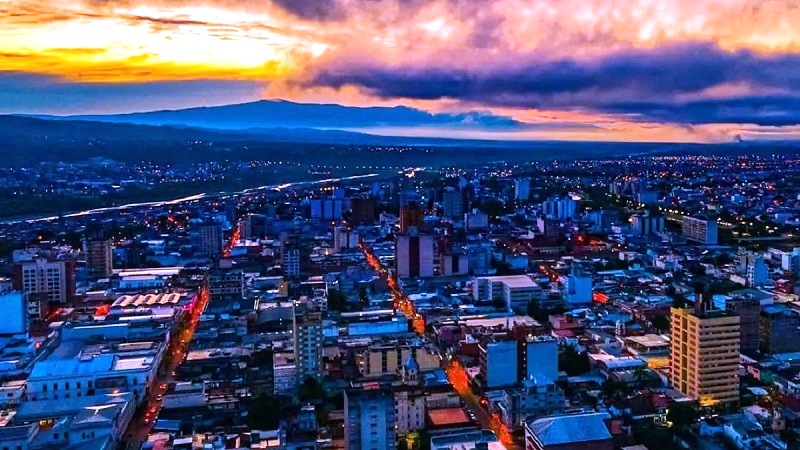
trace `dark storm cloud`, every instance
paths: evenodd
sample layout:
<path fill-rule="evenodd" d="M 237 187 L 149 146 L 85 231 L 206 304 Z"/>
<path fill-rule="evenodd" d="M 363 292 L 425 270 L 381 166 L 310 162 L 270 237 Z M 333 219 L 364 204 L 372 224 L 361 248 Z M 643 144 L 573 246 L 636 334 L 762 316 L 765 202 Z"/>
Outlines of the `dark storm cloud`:
<path fill-rule="evenodd" d="M 346 12 L 338 0 L 272 0 L 272 3 L 284 10 L 302 19 L 308 20 L 319 21 L 341 20 L 346 17 Z"/>
<path fill-rule="evenodd" d="M 783 126 L 800 124 L 800 97 L 788 96 L 744 96 L 744 97 L 725 99 L 710 99 L 679 103 L 639 102 L 633 101 L 608 104 L 603 106 L 605 111 L 639 115 L 654 120 L 690 124 L 731 123 L 737 123 L 767 126 Z"/>
<path fill-rule="evenodd" d="M 357 86 L 379 97 L 426 99 L 451 98 L 497 106 L 521 107 L 545 109 L 573 109 L 638 115 L 645 119 L 699 123 L 736 122 L 761 123 L 798 123 L 800 112 L 797 100 L 788 96 L 752 97 L 721 100 L 702 99 L 703 90 L 726 85 L 744 85 L 759 89 L 790 91 L 800 89 L 800 55 L 762 55 L 747 51 L 727 52 L 709 44 L 684 44 L 650 50 L 641 50 L 615 53 L 596 60 L 564 60 L 548 61 L 530 57 L 526 61 L 491 65 L 478 69 L 448 69 L 440 65 L 431 68 L 383 67 L 346 64 L 321 68 L 310 81 L 309 85 L 330 87 Z M 678 99 L 689 94 L 702 97 L 690 103 L 683 103 Z"/>

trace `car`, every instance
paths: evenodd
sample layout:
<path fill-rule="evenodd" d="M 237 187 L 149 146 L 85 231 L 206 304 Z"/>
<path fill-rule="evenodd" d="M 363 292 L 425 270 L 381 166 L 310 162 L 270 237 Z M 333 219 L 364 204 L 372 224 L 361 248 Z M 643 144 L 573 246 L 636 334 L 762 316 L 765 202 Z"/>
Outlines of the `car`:
<path fill-rule="evenodd" d="M 158 401 L 161 401 L 163 399 L 163 395 L 162 394 L 158 394 L 156 397 L 157 402 Z"/>
<path fill-rule="evenodd" d="M 145 417 L 144 422 L 144 423 L 149 425 L 152 421 L 152 418 L 150 417 Z"/>
<path fill-rule="evenodd" d="M 160 386 L 160 390 L 163 392 L 167 390 L 168 386 L 167 383 L 162 383 Z"/>
<path fill-rule="evenodd" d="M 152 406 L 148 409 L 147 414 L 150 415 L 151 415 L 156 413 L 158 409 L 156 406 Z"/>

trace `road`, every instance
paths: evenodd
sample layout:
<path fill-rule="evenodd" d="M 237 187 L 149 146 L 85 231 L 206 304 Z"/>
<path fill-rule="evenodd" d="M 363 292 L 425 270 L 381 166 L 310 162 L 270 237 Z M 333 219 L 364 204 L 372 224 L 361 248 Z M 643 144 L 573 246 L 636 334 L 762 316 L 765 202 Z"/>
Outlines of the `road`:
<path fill-rule="evenodd" d="M 389 271 L 374 254 L 371 249 L 362 242 L 359 247 L 365 255 L 367 262 L 381 277 L 386 279 L 394 304 L 394 307 L 402 312 L 411 321 L 414 331 L 420 335 L 424 335 L 426 325 L 424 317 L 417 312 L 413 304 L 404 293 L 394 277 Z"/>
<path fill-rule="evenodd" d="M 497 416 L 492 415 L 481 405 L 480 400 L 471 390 L 466 372 L 462 366 L 456 361 L 451 361 L 445 370 L 449 381 L 461 398 L 467 410 L 472 412 L 480 428 L 492 430 L 508 450 L 522 450 L 523 446 L 514 441 L 513 437 L 506 427 Z M 424 337 L 425 329 L 425 322 L 423 317 L 417 313 L 413 304 L 404 293 L 402 289 L 389 272 L 374 254 L 370 248 L 362 242 L 359 246 L 365 256 L 367 261 L 373 269 L 383 277 L 387 277 L 387 282 L 396 308 L 400 309 L 412 322 L 414 330 L 420 335 Z"/>
<path fill-rule="evenodd" d="M 198 294 L 197 299 L 189 315 L 185 316 L 172 336 L 169 346 L 165 351 L 164 359 L 148 392 L 148 397 L 145 402 L 144 411 L 133 418 L 126 432 L 125 444 L 132 449 L 138 449 L 147 438 L 153 424 L 157 419 L 162 403 L 161 397 L 166 390 L 161 388 L 173 380 L 173 373 L 181 364 L 187 352 L 199 319 L 210 300 L 210 293 L 205 289 Z"/>

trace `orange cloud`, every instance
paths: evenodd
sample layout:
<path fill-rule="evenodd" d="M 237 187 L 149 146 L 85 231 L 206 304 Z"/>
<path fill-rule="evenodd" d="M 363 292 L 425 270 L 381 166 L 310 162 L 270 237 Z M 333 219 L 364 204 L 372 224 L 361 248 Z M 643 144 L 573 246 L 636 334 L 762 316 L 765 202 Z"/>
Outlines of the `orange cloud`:
<path fill-rule="evenodd" d="M 332 63 L 364 61 L 387 68 L 434 67 L 474 74 L 520 59 L 550 61 L 568 58 L 595 58 L 617 52 L 691 42 L 711 43 L 727 51 L 750 50 L 761 54 L 800 52 L 800 9 L 789 2 L 774 0 L 363 0 L 296 1 L 172 0 L 0 0 L 0 66 L 4 70 L 55 75 L 74 81 L 104 83 L 215 79 L 263 81 L 264 96 L 352 104 L 403 104 L 435 110 L 489 109 L 535 123 L 595 123 L 601 128 L 586 135 L 570 130 L 555 130 L 549 133 L 585 139 L 603 135 L 618 140 L 720 140 L 736 138 L 744 128 L 734 125 L 677 125 L 632 121 L 624 115 L 603 114 L 580 108 L 554 110 L 491 105 L 456 99 L 379 98 L 356 86 L 310 88 L 299 83 Z M 686 98 L 726 97 L 756 93 L 752 86 L 740 85 L 713 86 L 702 92 L 686 94 Z"/>

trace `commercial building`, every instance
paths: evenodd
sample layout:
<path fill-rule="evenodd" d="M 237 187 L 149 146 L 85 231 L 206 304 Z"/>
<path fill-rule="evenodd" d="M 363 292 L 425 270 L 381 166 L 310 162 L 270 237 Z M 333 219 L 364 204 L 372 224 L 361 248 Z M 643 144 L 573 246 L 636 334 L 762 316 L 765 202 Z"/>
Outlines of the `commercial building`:
<path fill-rule="evenodd" d="M 770 354 L 796 352 L 800 351 L 800 316 L 789 307 L 785 305 L 776 304 L 763 307 L 760 313 L 760 333 L 759 340 L 760 348 L 763 353 Z"/>
<path fill-rule="evenodd" d="M 485 391 L 493 389 L 512 386 L 516 384 L 519 380 L 517 365 L 518 359 L 518 343 L 514 340 L 496 340 L 492 338 L 478 345 L 479 353 L 480 371 L 478 377 L 481 387 Z"/>
<path fill-rule="evenodd" d="M 739 399 L 740 318 L 723 310 L 711 310 L 709 304 L 703 296 L 698 296 L 694 309 L 671 308 L 670 379 L 674 388 L 686 395 L 696 399 L 704 406 L 713 406 L 723 404 L 735 404 Z"/>
<path fill-rule="evenodd" d="M 29 321 L 28 302 L 27 294 L 18 291 L 16 292 L 10 292 L 0 293 L 0 309 L 3 315 L 3 320 L 0 320 L 0 335 L 11 335 L 27 333 Z"/>
<path fill-rule="evenodd" d="M 573 218 L 577 211 L 577 202 L 569 196 L 566 196 L 562 198 L 552 198 L 543 203 L 542 210 L 547 218 L 556 219 L 562 221 Z"/>
<path fill-rule="evenodd" d="M 350 201 L 350 207 L 351 215 L 349 221 L 355 224 L 370 224 L 374 223 L 376 215 L 375 210 L 376 201 L 374 197 L 360 196 L 353 196 Z"/>
<path fill-rule="evenodd" d="M 223 243 L 222 228 L 221 224 L 211 221 L 207 221 L 198 226 L 198 232 L 199 238 L 198 245 L 200 254 L 210 257 L 220 257 L 222 254 L 222 247 Z"/>
<path fill-rule="evenodd" d="M 208 284 L 210 293 L 214 298 L 227 297 L 233 297 L 244 298 L 244 292 L 245 286 L 244 277 L 244 273 L 242 269 L 234 268 L 216 268 L 209 271 L 209 280 Z"/>
<path fill-rule="evenodd" d="M 344 420 L 345 450 L 394 450 L 396 446 L 395 419 L 395 401 L 391 384 L 375 382 L 364 382 L 345 390 L 344 400 L 345 416 Z"/>
<path fill-rule="evenodd" d="M 283 268 L 285 276 L 290 277 L 299 277 L 301 273 L 301 253 L 299 248 L 288 248 L 284 250 L 283 259 Z"/>
<path fill-rule="evenodd" d="M 502 301 L 511 310 L 526 310 L 529 302 L 534 299 L 538 298 L 542 293 L 542 288 L 527 275 L 512 275 L 510 276 L 500 276 L 478 277 L 473 280 L 472 289 L 473 300 L 477 302 L 497 302 Z"/>
<path fill-rule="evenodd" d="M 665 226 L 664 217 L 660 215 L 652 215 L 647 211 L 633 214 L 631 218 L 631 228 L 635 236 L 648 236 L 656 234 L 663 233 Z"/>
<path fill-rule="evenodd" d="M 682 233 L 688 241 L 689 240 L 708 245 L 714 245 L 718 243 L 718 228 L 716 220 L 705 217 L 700 217 L 684 216 L 682 219 Z"/>
<path fill-rule="evenodd" d="M 390 342 L 388 343 L 375 343 L 359 354 L 359 364 L 362 375 L 368 378 L 372 378 L 387 375 L 396 375 L 400 373 L 404 363 L 412 359 L 422 372 L 436 369 L 441 367 L 441 359 L 438 354 L 432 352 L 427 348 L 400 342 Z"/>
<path fill-rule="evenodd" d="M 494 407 L 499 410 L 502 422 L 511 430 L 522 430 L 528 420 L 552 415 L 560 413 L 565 409 L 565 399 L 563 391 L 555 384 L 555 380 L 550 380 L 545 377 L 535 376 L 522 381 L 522 386 L 503 390 L 497 402 L 492 402 Z"/>
<path fill-rule="evenodd" d="M 318 198 L 310 200 L 310 218 L 318 220 L 341 220 L 344 209 L 344 200 L 341 198 Z"/>
<path fill-rule="evenodd" d="M 554 382 L 558 380 L 558 343 L 554 338 L 547 336 L 531 336 L 526 339 L 523 365 L 525 379 L 531 379 L 542 378 Z"/>
<path fill-rule="evenodd" d="M 408 234 L 398 234 L 396 238 L 395 254 L 396 270 L 398 278 L 423 277 L 434 277 L 434 237 L 431 235 L 410 233 Z"/>
<path fill-rule="evenodd" d="M 759 351 L 760 333 L 761 308 L 760 301 L 752 295 L 744 295 L 731 297 L 725 299 L 725 310 L 740 317 L 740 350 L 743 354 L 752 356 Z"/>
<path fill-rule="evenodd" d="M 416 203 L 411 203 L 401 208 L 400 213 L 399 221 L 400 233 L 408 233 L 412 228 L 416 228 L 418 230 L 422 227 L 424 218 L 422 208 Z"/>
<path fill-rule="evenodd" d="M 489 227 L 489 218 L 487 214 L 477 209 L 473 209 L 472 211 L 464 214 L 464 222 L 466 230 L 481 230 L 485 229 Z"/>
<path fill-rule="evenodd" d="M 571 305 L 590 304 L 593 299 L 593 280 L 591 274 L 586 271 L 578 264 L 572 264 L 571 271 L 567 279 L 565 293 L 565 300 Z"/>
<path fill-rule="evenodd" d="M 341 226 L 333 229 L 334 252 L 338 253 L 344 250 L 358 248 L 360 240 L 359 233 L 347 227 Z"/>
<path fill-rule="evenodd" d="M 453 187 L 446 187 L 443 193 L 442 207 L 444 216 L 450 218 L 456 218 L 462 216 L 464 209 L 463 194 Z"/>
<path fill-rule="evenodd" d="M 610 417 L 607 413 L 584 413 L 558 416 L 529 420 L 525 425 L 525 450 L 613 450 L 615 445 L 607 424 Z"/>
<path fill-rule="evenodd" d="M 15 264 L 13 284 L 15 290 L 19 290 L 29 294 L 40 294 L 46 297 L 49 302 L 64 303 L 71 301 L 75 292 L 75 260 L 52 260 L 45 258 L 37 258 Z"/>
<path fill-rule="evenodd" d="M 86 266 L 89 277 L 94 279 L 110 277 L 113 269 L 113 248 L 111 240 L 103 239 L 89 239 L 84 242 L 84 249 L 86 260 Z"/>

